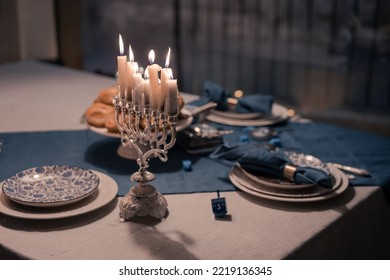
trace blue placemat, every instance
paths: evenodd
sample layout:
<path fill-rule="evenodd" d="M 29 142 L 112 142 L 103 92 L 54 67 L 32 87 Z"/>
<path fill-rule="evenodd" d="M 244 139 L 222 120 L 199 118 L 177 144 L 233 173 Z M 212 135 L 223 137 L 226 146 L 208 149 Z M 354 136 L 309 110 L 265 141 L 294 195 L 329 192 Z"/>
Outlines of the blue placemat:
<path fill-rule="evenodd" d="M 18 133 L 1 133 L 0 137 L 4 142 L 2 151 L 0 155 L 0 180 L 4 180 L 18 172 L 35 166 L 65 164 L 87 168 L 102 172 L 114 178 L 119 186 L 119 195 L 125 194 L 133 184 L 130 180 L 130 175 L 139 169 L 135 161 L 121 158 L 117 154 L 117 149 L 120 144 L 120 139 L 110 138 L 95 133 L 89 130 L 73 131 L 24 132 Z M 351 185 L 369 185 L 390 186 L 390 138 L 382 136 L 320 123 L 289 123 L 285 125 L 274 127 L 278 131 L 283 148 L 314 155 L 325 161 L 331 161 L 368 169 L 372 177 L 359 177 L 351 181 Z M 156 174 L 156 179 L 153 183 L 159 191 L 165 194 L 224 191 L 236 190 L 227 177 L 231 166 L 203 155 L 188 155 L 177 143 L 169 152 L 169 161 L 164 163 L 155 158 L 150 160 L 150 171 Z M 224 137 L 227 143 L 232 144 L 239 142 L 241 136 L 248 133 L 247 128 L 234 128 L 235 133 Z M 192 160 L 192 171 L 183 171 L 182 160 Z M 222 129 L 226 126 L 216 125 Z"/>

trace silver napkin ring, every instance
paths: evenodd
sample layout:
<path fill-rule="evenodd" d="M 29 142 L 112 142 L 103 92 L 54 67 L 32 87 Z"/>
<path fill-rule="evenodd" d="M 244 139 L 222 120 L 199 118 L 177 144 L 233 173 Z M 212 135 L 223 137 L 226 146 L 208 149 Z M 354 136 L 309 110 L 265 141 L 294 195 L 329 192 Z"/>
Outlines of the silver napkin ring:
<path fill-rule="evenodd" d="M 283 170 L 283 177 L 288 180 L 294 182 L 294 175 L 297 168 L 296 166 L 288 164 L 286 164 Z"/>

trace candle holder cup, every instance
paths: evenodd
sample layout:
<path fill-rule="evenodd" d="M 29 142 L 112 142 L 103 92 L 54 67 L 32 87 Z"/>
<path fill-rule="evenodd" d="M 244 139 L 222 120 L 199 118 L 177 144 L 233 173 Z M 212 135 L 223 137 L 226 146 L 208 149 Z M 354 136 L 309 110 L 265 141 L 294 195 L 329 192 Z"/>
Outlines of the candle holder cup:
<path fill-rule="evenodd" d="M 128 147 L 135 150 L 138 156 L 137 163 L 139 166 L 139 170 L 131 175 L 130 179 L 136 183 L 122 199 L 119 206 L 120 212 L 120 221 L 130 220 L 133 216 L 151 216 L 161 220 L 165 218 L 168 204 L 163 195 L 156 190 L 157 189 L 149 183 L 155 179 L 155 175 L 147 170 L 149 166 L 149 159 L 153 157 L 157 157 L 163 162 L 168 161 L 168 150 L 175 144 L 176 138 L 176 131 L 177 115 L 169 114 L 163 110 L 159 109 L 153 109 L 147 106 L 141 105 L 116 95 L 113 99 L 116 121 L 121 137 L 121 143 L 124 147 Z M 142 129 L 140 125 L 141 120 L 146 120 L 146 125 Z"/>

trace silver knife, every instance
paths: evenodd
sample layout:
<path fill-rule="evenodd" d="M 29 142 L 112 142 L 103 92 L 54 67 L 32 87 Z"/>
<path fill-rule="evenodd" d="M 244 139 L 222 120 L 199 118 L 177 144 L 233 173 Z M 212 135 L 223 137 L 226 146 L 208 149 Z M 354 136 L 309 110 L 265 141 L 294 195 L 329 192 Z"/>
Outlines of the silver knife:
<path fill-rule="evenodd" d="M 367 170 L 359 168 L 343 165 L 336 163 L 328 163 L 335 167 L 344 171 L 345 171 L 359 175 L 364 176 L 370 176 L 369 172 Z"/>

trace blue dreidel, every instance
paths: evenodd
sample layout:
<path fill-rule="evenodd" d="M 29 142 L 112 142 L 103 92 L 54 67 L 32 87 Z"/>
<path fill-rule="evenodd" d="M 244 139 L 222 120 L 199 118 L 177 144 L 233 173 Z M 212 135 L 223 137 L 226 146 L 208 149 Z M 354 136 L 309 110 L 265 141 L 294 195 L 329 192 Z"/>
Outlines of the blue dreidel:
<path fill-rule="evenodd" d="M 216 217 L 221 217 L 226 215 L 227 211 L 225 198 L 222 198 L 221 199 L 219 189 L 217 192 L 217 198 L 215 198 L 211 200 L 212 204 L 212 208 L 213 212 Z"/>
<path fill-rule="evenodd" d="M 183 160 L 182 163 L 183 170 L 188 172 L 191 171 L 192 171 L 192 161 L 190 160 Z"/>
<path fill-rule="evenodd" d="M 282 145 L 281 141 L 279 137 L 274 137 L 269 140 L 269 144 L 270 144 L 276 147 L 281 147 Z"/>
<path fill-rule="evenodd" d="M 249 137 L 248 136 L 243 134 L 244 135 L 240 135 L 240 139 L 239 137 L 241 143 L 248 143 L 249 141 Z"/>

